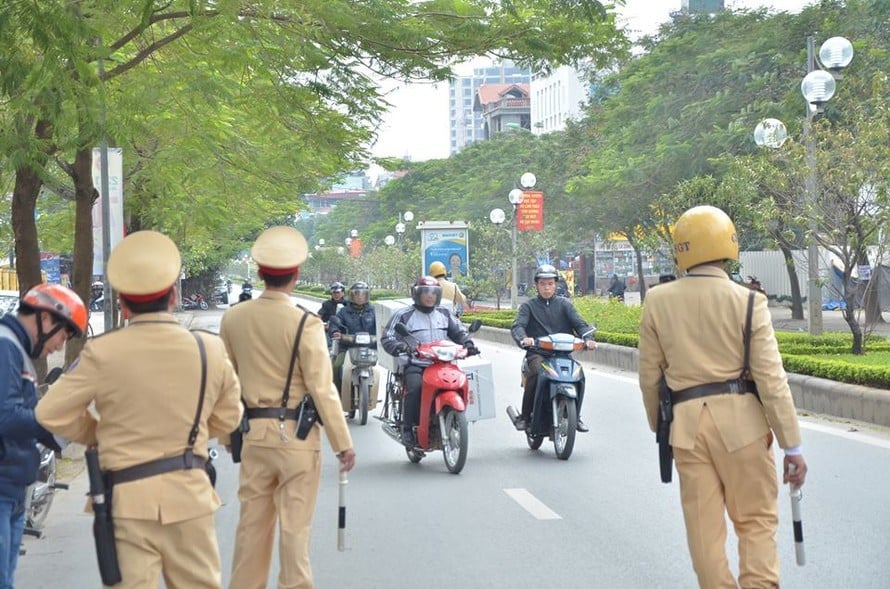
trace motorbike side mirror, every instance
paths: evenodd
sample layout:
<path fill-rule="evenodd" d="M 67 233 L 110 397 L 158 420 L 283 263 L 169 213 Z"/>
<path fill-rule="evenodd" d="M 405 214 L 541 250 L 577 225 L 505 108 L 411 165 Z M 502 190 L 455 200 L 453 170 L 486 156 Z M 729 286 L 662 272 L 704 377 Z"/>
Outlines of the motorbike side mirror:
<path fill-rule="evenodd" d="M 468 332 L 470 333 L 474 333 L 480 329 L 482 325 L 482 321 L 480 319 L 476 319 L 471 322 L 471 323 L 468 328 Z"/>
<path fill-rule="evenodd" d="M 595 335 L 598 329 L 594 326 L 587 331 L 581 334 L 581 338 L 584 339 L 591 336 Z"/>

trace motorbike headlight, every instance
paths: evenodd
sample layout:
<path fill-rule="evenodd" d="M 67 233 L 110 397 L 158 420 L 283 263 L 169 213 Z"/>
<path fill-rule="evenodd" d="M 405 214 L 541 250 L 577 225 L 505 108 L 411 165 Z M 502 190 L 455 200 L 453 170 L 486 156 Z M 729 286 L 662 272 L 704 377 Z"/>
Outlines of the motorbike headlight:
<path fill-rule="evenodd" d="M 359 333 L 355 335 L 355 343 L 361 345 L 369 345 L 371 341 L 370 334 L 366 333 Z"/>
<path fill-rule="evenodd" d="M 449 362 L 455 360 L 457 347 L 443 347 L 435 347 L 434 350 L 439 361 L 445 362 Z"/>

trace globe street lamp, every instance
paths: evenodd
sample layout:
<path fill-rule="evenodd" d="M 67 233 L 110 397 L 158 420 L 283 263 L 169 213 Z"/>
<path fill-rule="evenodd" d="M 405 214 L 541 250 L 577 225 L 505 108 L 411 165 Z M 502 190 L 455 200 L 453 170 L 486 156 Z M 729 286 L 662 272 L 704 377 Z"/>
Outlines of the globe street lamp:
<path fill-rule="evenodd" d="M 851 43 L 843 37 L 833 37 L 825 41 L 819 49 L 819 64 L 830 71 L 818 68 L 815 53 L 815 41 L 813 36 L 807 36 L 807 74 L 801 82 L 801 91 L 806 101 L 806 118 L 803 130 L 805 145 L 807 172 L 805 188 L 807 202 L 814 207 L 818 201 L 818 186 L 815 157 L 815 145 L 812 135 L 812 123 L 816 115 L 821 114 L 825 105 L 834 95 L 836 85 L 835 80 L 840 78 L 840 71 L 849 65 L 853 57 L 853 48 Z M 819 284 L 819 256 L 817 238 L 818 218 L 814 211 L 810 211 L 808 254 L 808 326 L 810 335 L 821 335 L 823 331 L 821 300 L 821 288 Z"/>
<path fill-rule="evenodd" d="M 391 235 L 387 235 L 384 239 L 384 243 L 388 246 L 392 246 L 395 242 L 395 238 Z"/>

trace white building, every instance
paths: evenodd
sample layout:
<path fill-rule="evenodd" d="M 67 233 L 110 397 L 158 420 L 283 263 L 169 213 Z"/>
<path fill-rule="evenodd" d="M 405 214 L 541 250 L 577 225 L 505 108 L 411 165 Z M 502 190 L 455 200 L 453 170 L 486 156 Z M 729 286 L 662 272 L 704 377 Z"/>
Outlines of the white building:
<path fill-rule="evenodd" d="M 579 119 L 584 105 L 589 97 L 589 85 L 578 71 L 568 66 L 561 66 L 548 75 L 540 74 L 533 76 L 530 87 L 531 107 L 531 129 L 533 134 L 540 135 L 564 129 L 567 119 Z"/>

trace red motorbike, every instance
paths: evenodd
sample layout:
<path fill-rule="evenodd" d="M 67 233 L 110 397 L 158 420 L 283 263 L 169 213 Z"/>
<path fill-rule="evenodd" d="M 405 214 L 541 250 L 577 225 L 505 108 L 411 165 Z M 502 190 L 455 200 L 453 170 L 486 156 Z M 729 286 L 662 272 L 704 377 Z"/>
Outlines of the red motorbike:
<path fill-rule="evenodd" d="M 465 413 L 469 395 L 467 376 L 455 362 L 468 356 L 467 349 L 449 340 L 441 340 L 413 346 L 413 355 L 424 364 L 429 363 L 423 371 L 420 405 L 420 414 L 416 434 L 417 446 L 405 449 L 411 463 L 418 463 L 429 452 L 442 449 L 447 470 L 457 475 L 465 465 L 468 452 L 468 424 Z M 390 373 L 388 381 L 383 409 L 378 419 L 383 421 L 382 428 L 392 438 L 401 444 L 403 402 L 406 389 L 402 375 Z M 404 337 L 411 337 L 403 324 L 396 324 L 395 331 Z M 479 329 L 482 323 L 477 320 L 470 325 L 471 333 Z"/>

